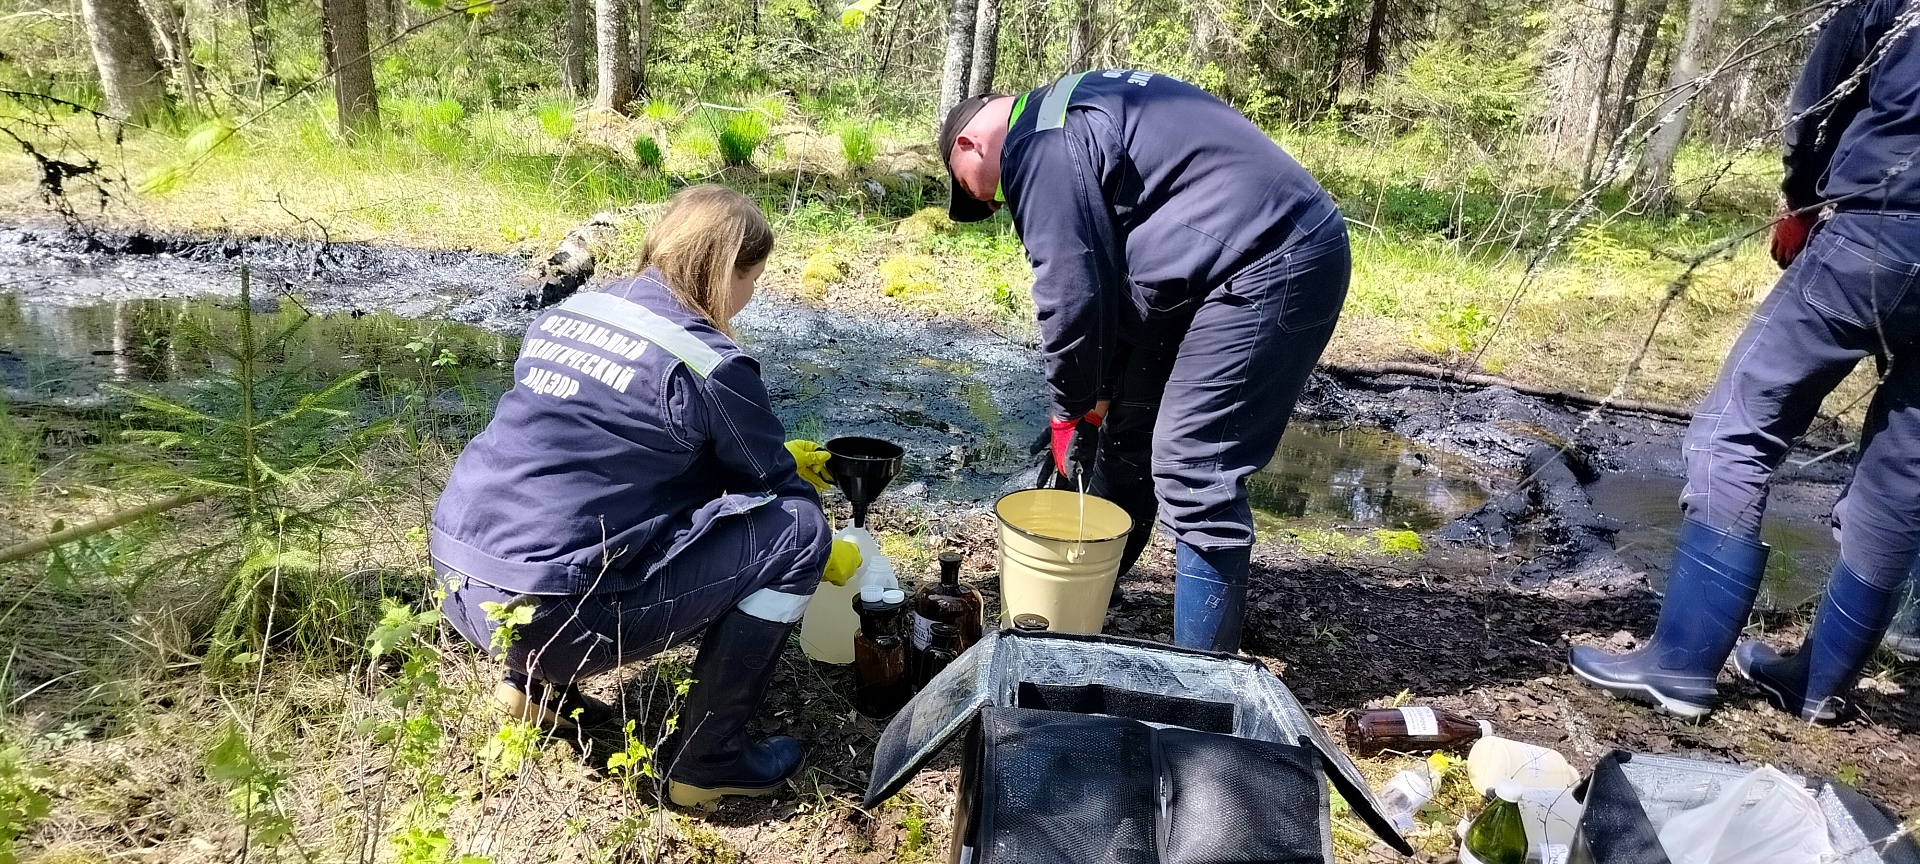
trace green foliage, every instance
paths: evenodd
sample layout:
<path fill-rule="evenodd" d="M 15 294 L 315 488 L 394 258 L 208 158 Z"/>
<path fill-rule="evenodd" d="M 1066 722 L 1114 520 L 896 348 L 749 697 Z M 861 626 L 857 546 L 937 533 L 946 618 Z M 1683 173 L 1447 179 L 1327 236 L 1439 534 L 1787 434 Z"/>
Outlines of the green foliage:
<path fill-rule="evenodd" d="M 955 224 L 947 214 L 946 207 L 924 207 L 902 221 L 896 230 L 896 235 L 909 240 L 927 240 L 937 236 L 950 233 L 954 230 Z"/>
<path fill-rule="evenodd" d="M 847 276 L 839 257 L 831 247 L 823 247 L 810 256 L 803 266 L 801 276 L 801 285 L 803 293 L 808 297 L 815 300 L 823 299 L 830 288 L 843 282 Z"/>
<path fill-rule="evenodd" d="M 506 604 L 483 600 L 481 607 L 488 621 L 496 625 L 490 637 L 490 651 L 503 652 L 517 641 L 517 628 L 532 623 L 535 602 L 523 599 Z"/>
<path fill-rule="evenodd" d="M 721 158 L 727 166 L 743 166 L 751 164 L 754 155 L 768 135 L 770 125 L 767 117 L 757 111 L 735 112 L 718 134 L 716 140 Z"/>
<path fill-rule="evenodd" d="M 1418 342 L 1425 349 L 1439 353 L 1451 351 L 1470 353 L 1483 343 L 1494 327 L 1497 320 L 1474 303 L 1445 306 L 1433 314 L 1424 324 Z"/>
<path fill-rule="evenodd" d="M 1449 138 L 1462 138 L 1488 148 L 1511 136 L 1537 107 L 1533 59 L 1528 55 L 1515 56 L 1471 49 L 1461 44 L 1442 40 L 1427 44 L 1402 71 L 1386 78 L 1372 94 L 1379 106 L 1403 121 L 1423 124 Z"/>
<path fill-rule="evenodd" d="M 630 720 L 624 724 L 624 748 L 609 755 L 606 767 L 609 774 L 619 780 L 623 788 L 631 795 L 641 791 L 644 782 L 660 780 L 661 776 L 653 760 L 656 751 L 643 742 L 636 734 L 637 723 Z"/>
<path fill-rule="evenodd" d="M 367 647 L 370 659 L 378 660 L 390 653 L 398 646 L 409 641 L 424 630 L 429 630 L 437 625 L 442 618 L 442 613 L 437 610 L 426 610 L 416 613 L 407 605 L 391 598 L 381 598 L 380 605 L 382 614 L 379 622 L 368 636 Z"/>
<path fill-rule="evenodd" d="M 552 138 L 562 140 L 566 139 L 573 133 L 575 126 L 573 107 L 570 103 L 558 102 L 548 102 L 538 106 L 536 113 L 542 129 Z"/>
<path fill-rule="evenodd" d="M 642 134 L 636 137 L 633 144 L 633 150 L 637 163 L 644 168 L 657 171 L 664 165 L 665 157 L 660 145 L 650 136 Z"/>
<path fill-rule="evenodd" d="M 880 0 L 853 0 L 843 8 L 839 19 L 842 27 L 848 29 L 858 29 L 864 24 L 866 20 L 878 7 Z"/>
<path fill-rule="evenodd" d="M 51 784 L 51 774 L 45 768 L 28 763 L 24 751 L 17 745 L 0 745 L 0 864 L 20 864 L 14 843 L 50 812 L 51 796 L 45 791 Z"/>
<path fill-rule="evenodd" d="M 839 124 L 835 131 L 841 147 L 842 154 L 850 168 L 858 170 L 871 166 L 877 155 L 877 148 L 871 125 L 852 121 L 846 121 Z"/>
<path fill-rule="evenodd" d="M 206 757 L 205 772 L 208 779 L 229 787 L 228 802 L 249 832 L 249 842 L 275 848 L 291 836 L 293 825 L 279 801 L 279 793 L 286 783 L 286 775 L 275 767 L 287 760 L 286 754 L 277 750 L 258 752 L 250 746 L 238 724 L 228 723 L 223 733 Z"/>

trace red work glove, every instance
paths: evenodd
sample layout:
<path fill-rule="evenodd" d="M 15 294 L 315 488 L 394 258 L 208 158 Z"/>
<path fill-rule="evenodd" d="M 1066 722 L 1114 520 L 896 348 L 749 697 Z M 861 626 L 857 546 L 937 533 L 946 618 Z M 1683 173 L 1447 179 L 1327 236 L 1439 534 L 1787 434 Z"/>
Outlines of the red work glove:
<path fill-rule="evenodd" d="M 1788 268 L 1804 248 L 1813 229 L 1818 223 L 1817 212 L 1789 212 L 1780 216 L 1773 225 L 1771 239 L 1771 256 L 1782 269 Z"/>
<path fill-rule="evenodd" d="M 1066 419 L 1049 417 L 1049 424 L 1052 454 L 1056 470 L 1064 477 L 1072 477 L 1068 470 L 1067 463 L 1070 458 L 1077 458 L 1074 445 L 1076 435 L 1081 434 L 1091 436 L 1097 433 L 1103 419 L 1099 414 L 1088 414 L 1078 418 Z"/>

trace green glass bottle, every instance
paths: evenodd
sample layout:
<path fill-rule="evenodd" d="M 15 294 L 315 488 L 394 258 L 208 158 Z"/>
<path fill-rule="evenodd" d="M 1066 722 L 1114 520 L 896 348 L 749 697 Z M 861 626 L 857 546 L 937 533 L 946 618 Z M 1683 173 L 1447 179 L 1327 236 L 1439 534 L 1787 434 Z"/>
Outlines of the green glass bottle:
<path fill-rule="evenodd" d="M 1493 801 L 1475 819 L 1467 831 L 1462 857 L 1463 864 L 1526 864 L 1528 845 L 1522 814 L 1518 802 L 1523 788 L 1516 782 L 1508 779 L 1495 786 Z"/>

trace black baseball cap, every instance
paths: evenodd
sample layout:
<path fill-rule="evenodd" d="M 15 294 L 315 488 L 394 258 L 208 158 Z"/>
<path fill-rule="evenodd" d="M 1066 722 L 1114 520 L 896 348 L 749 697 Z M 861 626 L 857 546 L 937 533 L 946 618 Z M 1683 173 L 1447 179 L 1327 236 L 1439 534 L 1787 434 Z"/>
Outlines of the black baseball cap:
<path fill-rule="evenodd" d="M 950 159 L 955 140 L 975 115 L 991 101 L 1005 97 L 1000 94 L 983 94 L 962 100 L 949 111 L 940 130 L 939 147 L 943 163 L 950 175 L 949 217 L 956 222 L 979 222 L 991 217 L 994 212 L 993 206 L 970 196 L 953 177 Z"/>

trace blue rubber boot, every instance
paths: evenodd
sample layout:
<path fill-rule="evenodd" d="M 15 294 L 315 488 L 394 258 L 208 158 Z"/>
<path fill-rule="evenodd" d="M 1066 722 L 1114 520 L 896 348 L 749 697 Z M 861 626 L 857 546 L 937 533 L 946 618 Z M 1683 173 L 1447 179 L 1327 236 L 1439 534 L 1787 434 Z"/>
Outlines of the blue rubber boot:
<path fill-rule="evenodd" d="M 1695 718 L 1710 712 L 1716 695 L 1715 679 L 1745 625 L 1761 583 L 1770 547 L 1754 539 L 1737 537 L 1694 520 L 1683 521 L 1656 629 L 1646 646 L 1619 656 L 1586 646 L 1574 647 L 1568 661 L 1577 676 L 1616 695 L 1650 702 L 1677 716 Z"/>
<path fill-rule="evenodd" d="M 1174 643 L 1178 646 L 1228 653 L 1238 651 L 1244 622 L 1248 577 L 1250 569 L 1250 547 L 1238 546 L 1202 551 L 1183 542 L 1176 545 L 1176 579 L 1174 603 Z"/>
<path fill-rule="evenodd" d="M 755 740 L 747 731 L 748 722 L 760 710 L 782 652 L 796 624 L 766 621 L 735 607 L 708 627 L 691 669 L 694 680 L 679 718 L 681 742 L 667 770 L 669 800 L 682 807 L 708 807 L 725 795 L 762 796 L 774 793 L 801 770 L 805 748 L 792 737 L 776 736 Z"/>
<path fill-rule="evenodd" d="M 1883 636 L 1898 607 L 1899 588 L 1874 586 L 1855 573 L 1844 561 L 1838 561 L 1805 642 L 1797 653 L 1784 657 L 1757 640 L 1744 640 L 1733 657 L 1737 673 L 1758 685 L 1775 707 L 1811 722 L 1830 722 L 1838 718 L 1838 709 Z"/>
<path fill-rule="evenodd" d="M 1906 661 L 1920 662 L 1920 568 L 1908 578 L 1904 604 L 1895 616 L 1881 642 L 1884 646 Z"/>

